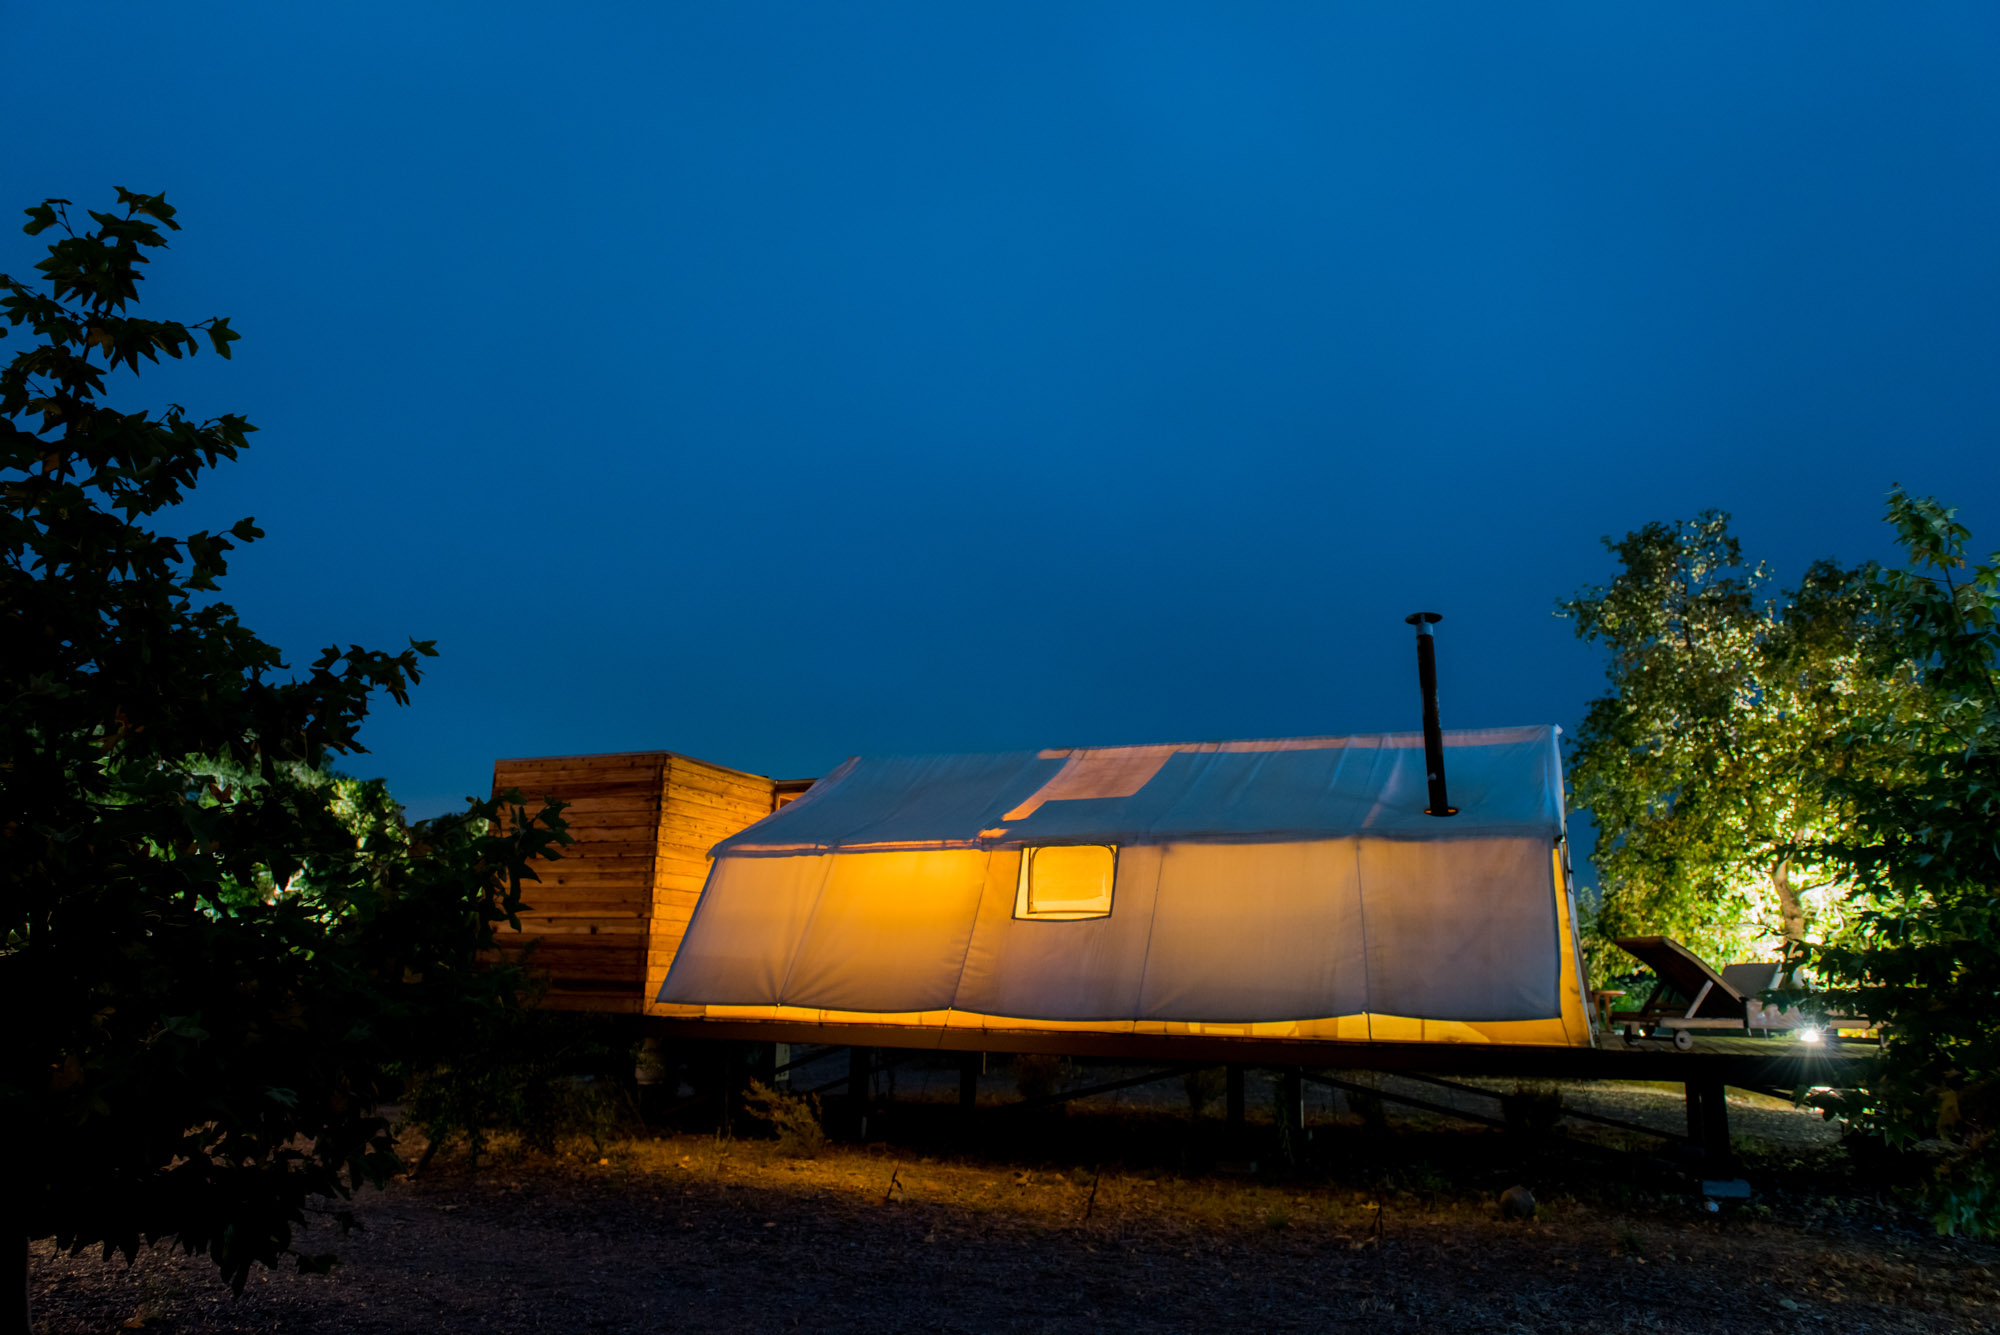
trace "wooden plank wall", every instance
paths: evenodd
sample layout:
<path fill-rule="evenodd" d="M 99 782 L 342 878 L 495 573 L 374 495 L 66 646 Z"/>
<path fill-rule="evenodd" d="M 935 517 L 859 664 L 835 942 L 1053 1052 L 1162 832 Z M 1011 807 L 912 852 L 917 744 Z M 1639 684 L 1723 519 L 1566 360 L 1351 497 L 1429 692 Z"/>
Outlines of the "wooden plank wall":
<path fill-rule="evenodd" d="M 556 1009 L 636 1012 L 645 967 L 662 775 L 668 755 L 656 752 L 497 761 L 494 773 L 494 793 L 518 787 L 531 811 L 549 796 L 567 803 L 564 815 L 575 843 L 564 847 L 562 859 L 538 868 L 541 880 L 523 887 L 522 934 L 500 929 L 501 954 L 512 957 L 537 942 L 530 961 L 549 981 L 544 1004 Z"/>
<path fill-rule="evenodd" d="M 773 780 L 676 754 L 669 756 L 665 766 L 644 991 L 645 1015 L 694 1015 L 702 1008 L 664 1005 L 653 1001 L 665 978 L 703 888 L 711 861 L 707 850 L 776 809 L 775 786 Z"/>
<path fill-rule="evenodd" d="M 495 763 L 494 793 L 517 787 L 532 810 L 547 796 L 563 801 L 573 843 L 565 847 L 561 859 L 540 869 L 541 881 L 524 887 L 520 935 L 501 928 L 500 952 L 513 959 L 536 942 L 530 961 L 549 981 L 544 1004 L 555 1009 L 674 1015 L 699 1014 L 699 1008 L 661 1006 L 654 1002 L 705 882 L 711 846 L 762 817 L 809 785 L 784 783 L 665 751 L 618 754 L 502 760 Z"/>

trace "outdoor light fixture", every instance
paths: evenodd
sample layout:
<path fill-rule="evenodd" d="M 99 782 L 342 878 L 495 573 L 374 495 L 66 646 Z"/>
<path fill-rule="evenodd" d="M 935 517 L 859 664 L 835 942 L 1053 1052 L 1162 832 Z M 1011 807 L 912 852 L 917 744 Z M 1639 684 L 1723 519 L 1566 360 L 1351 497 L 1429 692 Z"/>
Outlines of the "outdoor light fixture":
<path fill-rule="evenodd" d="M 1808 1027 L 1799 1031 L 1799 1037 L 1802 1042 L 1809 1044 L 1821 1044 L 1824 1040 L 1824 1031 L 1816 1027 Z"/>
<path fill-rule="evenodd" d="M 1457 814 L 1458 809 L 1448 804 L 1437 694 L 1434 639 L 1431 626 L 1442 620 L 1442 615 L 1434 612 L 1419 612 L 1408 615 L 1404 620 L 1416 628 L 1419 676 L 1423 702 L 1423 730 L 1429 803 L 1425 814 L 1445 818 Z"/>

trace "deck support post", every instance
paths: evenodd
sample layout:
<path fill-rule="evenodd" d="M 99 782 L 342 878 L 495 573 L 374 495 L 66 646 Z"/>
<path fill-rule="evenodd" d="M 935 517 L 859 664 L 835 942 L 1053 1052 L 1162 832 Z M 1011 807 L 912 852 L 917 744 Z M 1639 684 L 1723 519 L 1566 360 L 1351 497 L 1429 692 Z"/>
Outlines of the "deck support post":
<path fill-rule="evenodd" d="M 718 1083 L 718 1133 L 726 1138 L 733 1134 L 733 1118 L 742 1092 L 743 1080 L 742 1044 L 725 1042 L 720 1044 Z"/>
<path fill-rule="evenodd" d="M 870 1079 L 873 1062 L 873 1051 L 870 1047 L 849 1047 L 848 1100 L 850 1118 L 858 1138 L 866 1139 Z"/>
<path fill-rule="evenodd" d="M 967 1051 L 960 1056 L 959 1105 L 961 1109 L 969 1112 L 977 1107 L 978 1083 L 984 1064 L 984 1053 Z"/>
<path fill-rule="evenodd" d="M 1245 1123 L 1245 1067 L 1239 1063 L 1230 1063 L 1225 1066 L 1225 1094 L 1226 1128 L 1231 1145 L 1239 1143 L 1242 1137 Z"/>
<path fill-rule="evenodd" d="M 1302 1133 L 1305 1125 L 1304 1085 L 1301 1072 L 1296 1068 L 1287 1068 L 1281 1076 L 1280 1091 L 1280 1111 L 1283 1124 L 1295 1133 Z"/>
<path fill-rule="evenodd" d="M 1690 1080 L 1684 1084 L 1690 1146 L 1701 1155 L 1706 1170 L 1718 1174 L 1729 1170 L 1733 1162 L 1724 1087 L 1719 1080 Z"/>
<path fill-rule="evenodd" d="M 756 1045 L 754 1058 L 751 1064 L 750 1078 L 763 1084 L 767 1087 L 775 1087 L 777 1079 L 776 1070 L 780 1060 L 778 1053 L 778 1045 L 771 1043 L 760 1043 Z"/>

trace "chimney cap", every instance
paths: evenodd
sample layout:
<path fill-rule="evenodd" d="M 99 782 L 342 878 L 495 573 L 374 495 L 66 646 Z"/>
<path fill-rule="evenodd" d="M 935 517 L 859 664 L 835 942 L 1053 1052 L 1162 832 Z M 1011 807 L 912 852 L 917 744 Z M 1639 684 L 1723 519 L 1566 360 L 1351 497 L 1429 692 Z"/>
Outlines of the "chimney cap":
<path fill-rule="evenodd" d="M 1405 619 L 1407 624 L 1417 625 L 1421 623 L 1434 624 L 1442 621 L 1442 615 L 1434 612 L 1417 612 L 1408 615 Z"/>

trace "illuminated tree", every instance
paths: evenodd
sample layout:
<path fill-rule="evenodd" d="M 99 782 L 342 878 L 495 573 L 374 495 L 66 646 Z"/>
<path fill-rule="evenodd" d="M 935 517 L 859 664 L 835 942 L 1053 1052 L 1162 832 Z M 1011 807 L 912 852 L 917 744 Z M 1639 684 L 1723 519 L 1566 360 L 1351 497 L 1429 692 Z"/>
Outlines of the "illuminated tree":
<path fill-rule="evenodd" d="M 1887 512 L 1906 557 L 1901 568 L 1814 566 L 1795 592 L 1760 603 L 1767 573 L 1745 565 L 1719 514 L 1678 525 L 1653 524 L 1609 546 L 1624 567 L 1611 584 L 1561 603 L 1582 636 L 1610 647 L 1613 692 L 1593 702 L 1573 749 L 1577 798 L 1599 821 L 1602 895 L 1596 941 L 1635 932 L 1676 934 L 1712 956 L 1731 953 L 1763 922 L 1784 939 L 1786 958 L 1812 986 L 1786 989 L 1792 1002 L 1877 1028 L 1883 1042 L 1859 1089 L 1823 1098 L 1864 1134 L 1937 1154 L 1933 1201 L 1940 1230 L 1992 1235 L 2000 1229 L 2000 890 L 2000 553 L 1977 565 L 1967 554 L 1970 536 L 1945 506 L 1894 490 Z"/>
<path fill-rule="evenodd" d="M 1609 585 L 1581 591 L 1558 605 L 1558 614 L 1574 618 L 1578 635 L 1608 648 L 1610 692 L 1592 702 L 1570 749 L 1575 800 L 1596 819 L 1600 896 L 1590 933 L 1593 970 L 1601 975 L 1630 965 L 1608 942 L 1614 937 L 1643 934 L 1673 935 L 1711 959 L 1772 952 L 1780 941 L 1800 942 L 1837 900 L 1827 864 L 1799 850 L 1837 829 L 1841 816 L 1811 779 L 1807 762 L 1840 732 L 1865 624 L 1866 597 L 1854 572 L 1826 562 L 1813 566 L 1795 590 L 1770 599 L 1768 569 L 1746 565 L 1724 515 L 1709 512 L 1681 524 L 1654 523 L 1606 545 L 1622 567 Z"/>

